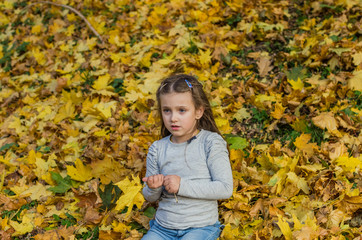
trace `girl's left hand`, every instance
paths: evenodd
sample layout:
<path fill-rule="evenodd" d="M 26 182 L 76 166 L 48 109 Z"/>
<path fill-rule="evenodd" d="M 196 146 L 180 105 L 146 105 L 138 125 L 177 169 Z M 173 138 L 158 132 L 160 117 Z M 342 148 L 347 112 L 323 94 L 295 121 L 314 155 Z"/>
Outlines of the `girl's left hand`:
<path fill-rule="evenodd" d="M 180 182 L 181 180 L 180 176 L 174 175 L 168 175 L 164 177 L 164 181 L 163 184 L 167 192 L 172 193 L 173 193 L 177 194 L 180 186 Z"/>

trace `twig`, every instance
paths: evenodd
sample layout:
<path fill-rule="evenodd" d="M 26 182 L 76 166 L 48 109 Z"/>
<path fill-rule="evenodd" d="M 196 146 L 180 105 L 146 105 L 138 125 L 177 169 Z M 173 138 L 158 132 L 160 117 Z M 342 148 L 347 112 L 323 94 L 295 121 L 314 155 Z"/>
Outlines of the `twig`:
<path fill-rule="evenodd" d="M 100 35 L 94 28 L 86 18 L 77 10 L 67 5 L 57 3 L 46 1 L 39 1 L 34 3 L 33 3 L 26 7 L 30 7 L 36 4 L 48 4 L 60 7 L 66 8 L 70 10 L 76 14 L 83 20 L 84 20 L 90 29 L 99 39 L 102 43 L 103 44 L 105 43 Z"/>

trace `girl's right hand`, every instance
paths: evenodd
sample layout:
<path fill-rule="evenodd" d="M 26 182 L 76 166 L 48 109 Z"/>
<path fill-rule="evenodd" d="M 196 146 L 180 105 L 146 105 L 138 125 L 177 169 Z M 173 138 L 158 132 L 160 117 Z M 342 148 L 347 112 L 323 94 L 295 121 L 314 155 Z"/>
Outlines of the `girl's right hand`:
<path fill-rule="evenodd" d="M 164 175 L 162 174 L 156 174 L 158 175 L 154 175 L 147 177 L 142 178 L 142 181 L 147 183 L 148 187 L 152 189 L 155 189 L 161 187 L 163 184 L 164 179 Z"/>

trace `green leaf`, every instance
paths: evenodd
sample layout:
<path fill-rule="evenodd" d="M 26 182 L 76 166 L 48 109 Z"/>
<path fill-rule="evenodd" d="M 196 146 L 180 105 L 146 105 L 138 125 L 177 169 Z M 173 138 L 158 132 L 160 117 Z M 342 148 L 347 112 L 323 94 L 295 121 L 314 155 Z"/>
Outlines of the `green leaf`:
<path fill-rule="evenodd" d="M 7 144 L 6 144 L 1 147 L 0 148 L 0 152 L 4 150 L 8 150 L 9 149 L 13 146 L 17 144 L 15 143 L 9 143 Z"/>
<path fill-rule="evenodd" d="M 98 189 L 100 197 L 101 197 L 102 201 L 103 204 L 101 208 L 102 210 L 111 209 L 114 207 L 115 207 L 117 199 L 118 199 L 121 193 L 122 192 L 118 186 L 112 184 L 114 183 L 110 182 L 109 184 L 105 186 L 104 190 L 103 192 L 100 188 Z"/>
<path fill-rule="evenodd" d="M 153 218 L 156 212 L 156 211 L 154 207 L 149 207 L 144 211 L 144 215 L 148 217 L 149 218 Z"/>
<path fill-rule="evenodd" d="M 299 67 L 294 67 L 290 70 L 292 71 L 286 72 L 286 74 L 288 79 L 291 80 L 297 81 L 298 79 L 298 78 L 302 80 L 306 78 L 307 76 L 307 70 L 302 67 L 303 66 L 297 66 Z"/>
<path fill-rule="evenodd" d="M 229 145 L 230 143 L 230 149 L 238 149 L 242 150 L 248 146 L 250 144 L 247 141 L 247 139 L 237 136 L 229 135 L 230 136 L 226 136 L 226 140 Z"/>
<path fill-rule="evenodd" d="M 51 176 L 54 181 L 56 181 L 57 185 L 58 186 L 48 188 L 48 190 L 49 190 L 55 193 L 64 193 L 68 191 L 72 186 L 71 184 L 71 180 L 69 176 L 66 176 L 64 179 L 59 173 L 53 172 L 51 172 Z"/>

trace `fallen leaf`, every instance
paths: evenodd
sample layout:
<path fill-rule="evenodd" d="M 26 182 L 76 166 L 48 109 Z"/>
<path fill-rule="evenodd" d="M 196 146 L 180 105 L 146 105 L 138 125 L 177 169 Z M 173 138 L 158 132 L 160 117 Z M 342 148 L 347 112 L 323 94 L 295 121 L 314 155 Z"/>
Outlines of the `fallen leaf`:
<path fill-rule="evenodd" d="M 83 182 L 90 180 L 93 176 L 92 175 L 91 167 L 87 166 L 86 167 L 80 159 L 76 159 L 75 163 L 75 167 L 73 166 L 67 166 L 67 172 L 70 177 L 75 180 Z"/>
<path fill-rule="evenodd" d="M 138 176 L 136 177 L 132 176 L 133 180 L 131 182 L 127 176 L 124 180 L 114 184 L 115 185 L 119 187 L 122 191 L 123 193 L 117 201 L 116 204 L 115 210 L 120 211 L 121 211 L 126 207 L 128 207 L 127 213 L 125 214 L 129 215 L 131 213 L 133 205 L 136 205 L 140 209 L 142 205 L 145 200 L 144 200 L 143 196 L 140 191 L 143 188 L 140 182 L 140 180 Z"/>
<path fill-rule="evenodd" d="M 270 57 L 265 56 L 261 56 L 257 63 L 258 67 L 258 70 L 261 77 L 265 77 L 273 68 L 271 65 L 271 62 Z"/>

